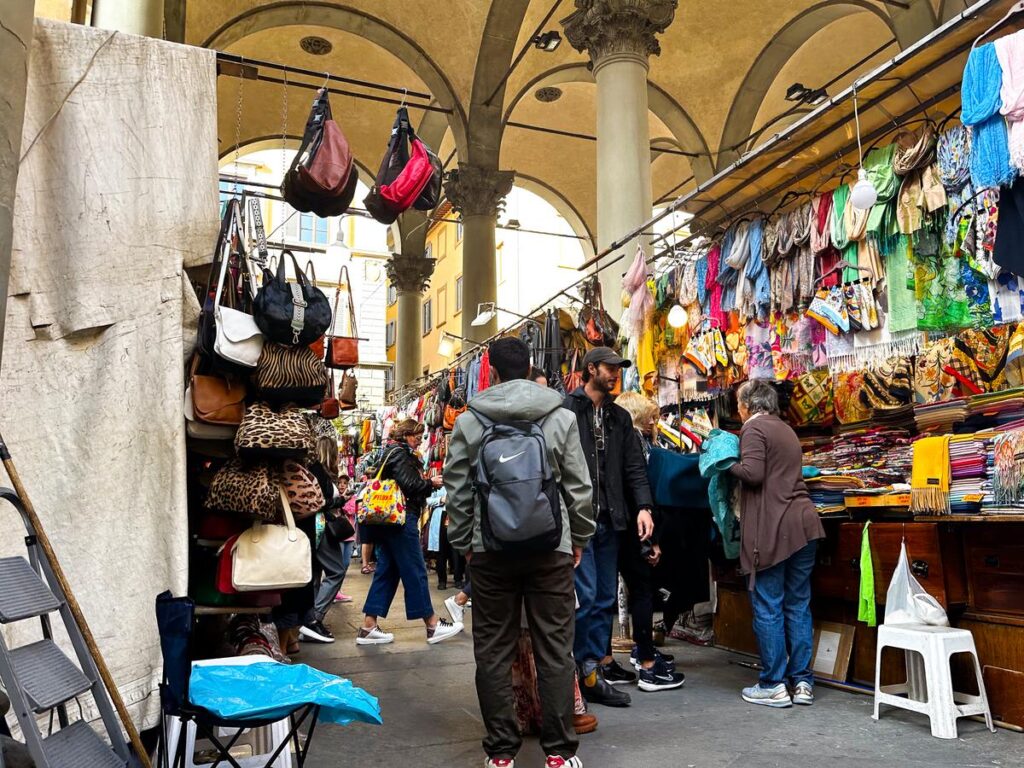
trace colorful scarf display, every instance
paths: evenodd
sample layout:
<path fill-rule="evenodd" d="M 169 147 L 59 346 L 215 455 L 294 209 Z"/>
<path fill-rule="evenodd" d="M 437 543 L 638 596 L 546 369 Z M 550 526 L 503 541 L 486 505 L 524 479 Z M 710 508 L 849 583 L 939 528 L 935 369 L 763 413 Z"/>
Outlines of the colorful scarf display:
<path fill-rule="evenodd" d="M 1010 163 L 1010 154 L 1006 123 L 1000 112 L 1002 105 L 1001 97 L 1002 71 L 994 43 L 987 43 L 972 49 L 965 68 L 961 93 L 962 106 L 961 121 L 972 128 L 971 177 L 973 184 L 978 188 L 1008 184 L 1012 181 L 1015 175 Z"/>

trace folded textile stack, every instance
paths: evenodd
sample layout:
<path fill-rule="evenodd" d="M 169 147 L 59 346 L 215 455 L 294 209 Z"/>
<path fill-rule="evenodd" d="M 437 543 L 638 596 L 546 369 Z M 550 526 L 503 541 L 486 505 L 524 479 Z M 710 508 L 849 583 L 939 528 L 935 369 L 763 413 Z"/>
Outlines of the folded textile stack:
<path fill-rule="evenodd" d="M 1007 428 L 1016 422 L 1024 420 L 1024 388 L 1016 388 L 999 392 L 972 396 L 968 401 L 968 416 L 959 430 L 965 432 L 975 432 L 982 429 L 993 427 L 1000 427 Z"/>
<path fill-rule="evenodd" d="M 914 407 L 910 404 L 894 407 L 874 408 L 871 423 L 874 427 L 883 427 L 893 429 L 913 429 L 916 425 Z"/>
<path fill-rule="evenodd" d="M 968 401 L 964 397 L 952 400 L 936 403 L 918 405 L 914 407 L 914 417 L 917 429 L 921 432 L 940 433 L 952 432 L 955 426 L 965 421 L 968 415 Z"/>
<path fill-rule="evenodd" d="M 845 512 L 844 491 L 854 489 L 860 489 L 865 487 L 865 483 L 861 478 L 850 475 L 823 475 L 814 478 L 810 478 L 805 481 L 812 501 L 815 505 L 819 514 L 823 515 L 839 512 Z"/>
<path fill-rule="evenodd" d="M 950 511 L 954 514 L 975 514 L 980 511 L 984 497 L 982 483 L 986 477 L 987 461 L 984 442 L 973 435 L 951 438 L 949 450 L 951 475 L 950 492 Z"/>
<path fill-rule="evenodd" d="M 913 439 L 908 430 L 868 428 L 863 427 L 837 436 L 831 443 L 803 441 L 805 465 L 818 467 L 825 474 L 841 474 L 856 477 L 864 482 L 866 487 L 879 487 L 905 482 L 909 479 L 912 462 L 912 447 Z"/>

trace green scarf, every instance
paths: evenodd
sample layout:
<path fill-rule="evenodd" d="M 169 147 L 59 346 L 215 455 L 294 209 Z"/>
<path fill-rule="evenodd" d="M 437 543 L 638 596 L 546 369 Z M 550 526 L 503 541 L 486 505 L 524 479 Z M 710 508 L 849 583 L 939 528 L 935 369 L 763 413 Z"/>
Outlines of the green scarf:
<path fill-rule="evenodd" d="M 871 522 L 866 522 L 863 528 L 860 561 L 860 580 L 858 610 L 858 620 L 866 622 L 869 627 L 875 627 L 877 623 L 874 580 L 873 565 L 868 530 Z"/>
<path fill-rule="evenodd" d="M 888 292 L 889 318 L 889 332 L 894 333 L 916 329 L 917 322 L 914 290 L 908 285 L 912 283 L 913 273 L 913 259 L 911 238 L 906 235 L 900 235 L 897 247 L 885 257 L 886 281 L 886 288 Z"/>
<path fill-rule="evenodd" d="M 848 240 L 844 218 L 846 206 L 850 193 L 850 187 L 846 184 L 842 184 L 834 190 L 830 227 L 832 244 L 837 250 L 842 251 L 848 246 Z"/>
<path fill-rule="evenodd" d="M 877 148 L 869 152 L 864 161 L 864 168 L 878 195 L 877 201 L 868 217 L 867 232 L 884 235 L 889 233 L 883 231 L 883 225 L 888 204 L 898 192 L 900 181 L 892 167 L 892 163 L 895 145 L 890 143 L 887 147 Z"/>

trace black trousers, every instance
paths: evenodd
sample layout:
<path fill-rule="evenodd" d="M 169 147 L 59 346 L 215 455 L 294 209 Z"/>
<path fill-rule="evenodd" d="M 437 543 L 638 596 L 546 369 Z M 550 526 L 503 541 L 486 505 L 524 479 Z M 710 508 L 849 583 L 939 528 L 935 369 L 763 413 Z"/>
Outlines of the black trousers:
<path fill-rule="evenodd" d="M 655 649 L 653 641 L 653 616 L 654 570 L 642 555 L 640 541 L 634 529 L 619 533 L 618 569 L 626 585 L 628 596 L 628 603 L 632 624 L 632 635 L 637 648 L 639 661 L 653 661 L 655 657 Z"/>
<path fill-rule="evenodd" d="M 494 759 L 515 758 L 522 742 L 513 705 L 512 664 L 516 655 L 524 604 L 533 645 L 542 715 L 540 743 L 546 754 L 567 758 L 575 755 L 579 743 L 573 727 L 575 663 L 572 654 L 575 626 L 574 579 L 572 557 L 567 553 L 534 554 L 474 553 L 471 563 L 473 590 L 473 630 L 477 691 L 486 732 L 483 744 L 485 754 Z"/>
<path fill-rule="evenodd" d="M 680 615 L 693 609 L 696 604 L 710 599 L 708 568 L 711 546 L 711 528 L 713 524 L 710 511 L 705 509 L 678 509 L 664 510 L 660 520 L 661 528 L 659 541 L 662 551 L 662 559 L 656 570 L 656 584 L 668 590 L 671 595 L 664 606 L 663 615 L 666 631 L 670 631 Z"/>

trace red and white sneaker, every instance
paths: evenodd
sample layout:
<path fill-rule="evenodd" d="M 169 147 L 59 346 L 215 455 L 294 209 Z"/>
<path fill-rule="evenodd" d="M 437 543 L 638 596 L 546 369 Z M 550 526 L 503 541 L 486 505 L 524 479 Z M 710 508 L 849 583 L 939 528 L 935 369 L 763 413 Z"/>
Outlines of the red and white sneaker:
<path fill-rule="evenodd" d="M 568 758 L 564 758 L 560 756 L 548 756 L 546 760 L 546 768 L 583 768 L 583 761 L 577 756 L 573 756 Z"/>
<path fill-rule="evenodd" d="M 488 758 L 485 761 L 484 768 L 514 768 L 515 760 L 508 758 Z"/>

